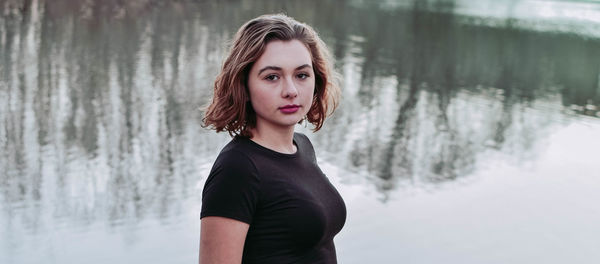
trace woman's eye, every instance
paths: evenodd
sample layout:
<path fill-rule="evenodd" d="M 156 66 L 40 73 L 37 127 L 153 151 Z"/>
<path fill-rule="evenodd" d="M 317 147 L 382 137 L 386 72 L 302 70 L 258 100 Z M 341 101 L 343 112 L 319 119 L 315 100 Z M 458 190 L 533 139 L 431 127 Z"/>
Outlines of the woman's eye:
<path fill-rule="evenodd" d="M 305 73 L 301 73 L 296 76 L 301 79 L 305 79 L 309 77 L 309 75 Z"/>
<path fill-rule="evenodd" d="M 276 75 L 269 75 L 265 77 L 266 80 L 273 81 L 277 80 L 280 78 Z"/>

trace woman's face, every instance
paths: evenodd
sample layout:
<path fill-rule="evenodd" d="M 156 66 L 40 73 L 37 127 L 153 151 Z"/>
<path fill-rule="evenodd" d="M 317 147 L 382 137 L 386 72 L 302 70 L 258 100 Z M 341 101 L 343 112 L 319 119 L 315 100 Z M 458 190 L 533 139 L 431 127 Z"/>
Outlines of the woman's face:
<path fill-rule="evenodd" d="M 267 44 L 264 52 L 251 68 L 248 78 L 248 86 L 251 103 L 256 114 L 257 128 L 273 128 L 292 127 L 304 117 L 311 107 L 315 84 L 314 72 L 310 53 L 303 43 L 297 40 L 285 41 L 274 40 Z"/>

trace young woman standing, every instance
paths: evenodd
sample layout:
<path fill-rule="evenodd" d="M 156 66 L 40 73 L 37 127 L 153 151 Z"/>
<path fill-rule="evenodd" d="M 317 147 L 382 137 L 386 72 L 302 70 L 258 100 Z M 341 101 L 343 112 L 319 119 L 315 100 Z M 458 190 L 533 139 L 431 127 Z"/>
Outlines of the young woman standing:
<path fill-rule="evenodd" d="M 303 121 L 313 123 L 315 132 L 321 128 L 327 115 L 335 109 L 339 96 L 339 87 L 335 81 L 331 58 L 325 45 L 312 28 L 289 17 L 280 14 L 260 16 L 245 23 L 235 35 L 231 49 L 215 82 L 212 102 L 206 109 L 204 123 L 219 132 L 226 131 L 234 137 L 221 151 L 214 164 L 203 189 L 201 219 L 200 264 L 255 263 L 267 264 L 304 263 L 337 263 L 333 238 L 343 227 L 346 217 L 346 209 L 342 198 L 317 165 L 314 149 L 308 138 L 304 134 L 294 132 L 295 125 Z"/>

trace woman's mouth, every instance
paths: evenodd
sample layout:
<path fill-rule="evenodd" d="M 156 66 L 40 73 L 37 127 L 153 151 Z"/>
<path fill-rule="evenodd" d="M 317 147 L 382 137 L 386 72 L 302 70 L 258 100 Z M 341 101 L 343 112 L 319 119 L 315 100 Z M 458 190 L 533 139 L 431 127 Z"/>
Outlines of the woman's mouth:
<path fill-rule="evenodd" d="M 284 105 L 286 106 L 279 107 L 279 109 L 282 113 L 287 114 L 295 113 L 301 107 L 298 105 Z"/>

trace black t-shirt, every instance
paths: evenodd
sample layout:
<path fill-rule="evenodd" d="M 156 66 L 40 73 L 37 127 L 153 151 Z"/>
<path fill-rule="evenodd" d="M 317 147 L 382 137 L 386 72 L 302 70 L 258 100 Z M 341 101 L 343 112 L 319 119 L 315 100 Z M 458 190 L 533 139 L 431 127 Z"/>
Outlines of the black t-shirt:
<path fill-rule="evenodd" d="M 337 263 L 333 238 L 343 227 L 346 217 L 346 208 L 342 198 L 317 165 L 314 150 L 308 138 L 304 134 L 295 133 L 293 139 L 298 151 L 293 154 L 280 153 L 264 147 L 246 138 L 236 137 L 224 147 L 214 164 L 203 189 L 201 217 L 219 216 L 238 220 L 250 224 L 244 246 L 242 263 L 280 264 L 293 263 L 321 263 L 326 264 Z"/>

